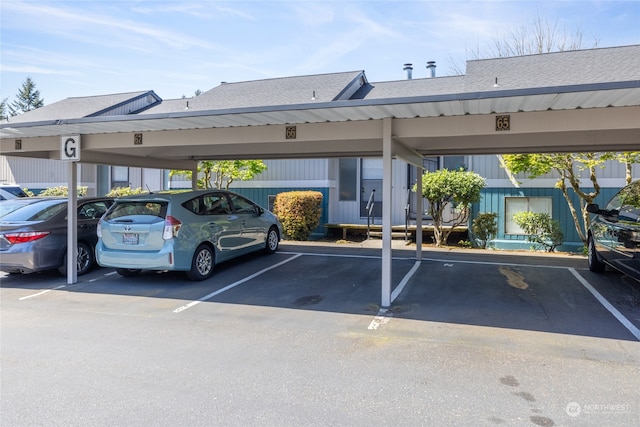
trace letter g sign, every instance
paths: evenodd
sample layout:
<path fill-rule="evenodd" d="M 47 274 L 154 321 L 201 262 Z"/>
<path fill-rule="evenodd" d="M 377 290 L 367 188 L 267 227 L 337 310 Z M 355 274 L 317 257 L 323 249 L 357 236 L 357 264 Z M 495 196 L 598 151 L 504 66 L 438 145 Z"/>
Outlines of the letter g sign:
<path fill-rule="evenodd" d="M 60 158 L 64 161 L 80 161 L 80 135 L 61 136 L 61 153 Z"/>

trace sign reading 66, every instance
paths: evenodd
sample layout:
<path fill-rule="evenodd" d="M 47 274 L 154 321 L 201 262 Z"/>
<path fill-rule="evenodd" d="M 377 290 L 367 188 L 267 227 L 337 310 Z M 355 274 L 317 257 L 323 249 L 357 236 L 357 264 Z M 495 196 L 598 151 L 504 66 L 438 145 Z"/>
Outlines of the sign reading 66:
<path fill-rule="evenodd" d="M 509 131 L 510 129 L 510 115 L 498 115 L 495 117 L 496 121 L 496 131 Z"/>

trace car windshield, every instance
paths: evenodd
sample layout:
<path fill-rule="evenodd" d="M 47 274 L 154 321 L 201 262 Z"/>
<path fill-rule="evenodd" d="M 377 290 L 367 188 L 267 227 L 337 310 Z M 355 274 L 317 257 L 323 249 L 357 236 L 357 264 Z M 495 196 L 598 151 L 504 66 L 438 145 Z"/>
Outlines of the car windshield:
<path fill-rule="evenodd" d="M 637 182 L 626 187 L 620 192 L 620 198 L 622 201 L 622 206 L 620 207 L 619 220 L 634 222 L 640 222 L 640 181 Z"/>
<path fill-rule="evenodd" d="M 28 197 L 26 193 L 18 186 L 2 186 L 1 188 L 9 193 L 14 195 L 14 196 L 22 198 L 23 197 Z"/>
<path fill-rule="evenodd" d="M 150 217 L 154 220 L 158 218 L 164 220 L 166 214 L 167 206 L 167 202 L 147 201 L 120 201 L 105 215 L 105 220 L 133 220 L 133 216 L 145 216 Z M 137 217 L 136 220 L 140 220 Z"/>
<path fill-rule="evenodd" d="M 29 204 L 16 209 L 6 214 L 0 218 L 1 221 L 40 221 L 48 219 L 60 212 L 66 209 L 66 202 L 59 200 L 45 200 L 47 201 L 38 202 Z"/>

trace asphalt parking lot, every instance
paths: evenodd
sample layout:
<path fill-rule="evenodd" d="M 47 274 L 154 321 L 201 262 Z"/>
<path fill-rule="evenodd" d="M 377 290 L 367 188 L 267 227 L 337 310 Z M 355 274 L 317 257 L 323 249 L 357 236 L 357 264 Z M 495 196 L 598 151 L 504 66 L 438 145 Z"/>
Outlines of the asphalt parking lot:
<path fill-rule="evenodd" d="M 36 425 L 168 425 L 263 425 L 267 426 L 336 425 L 576 425 L 640 425 L 640 284 L 612 271 L 599 276 L 588 271 L 583 257 L 425 250 L 418 266 L 413 250 L 393 249 L 393 284 L 402 284 L 389 310 L 380 309 L 380 249 L 375 247 L 283 242 L 278 253 L 268 256 L 257 254 L 217 266 L 215 276 L 203 282 L 188 282 L 181 273 L 145 273 L 135 278 L 123 278 L 110 269 L 96 269 L 71 286 L 55 273 L 1 277 L 1 399 L 0 424 L 9 426 Z"/>

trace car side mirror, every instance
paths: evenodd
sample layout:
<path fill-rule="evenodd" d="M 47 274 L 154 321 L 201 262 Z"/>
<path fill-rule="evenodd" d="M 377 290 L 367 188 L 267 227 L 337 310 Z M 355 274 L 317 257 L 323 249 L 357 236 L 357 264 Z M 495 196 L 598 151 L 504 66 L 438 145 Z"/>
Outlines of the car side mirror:
<path fill-rule="evenodd" d="M 598 204 L 588 204 L 586 207 L 587 212 L 594 214 L 601 214 L 603 213 L 600 209 Z"/>

